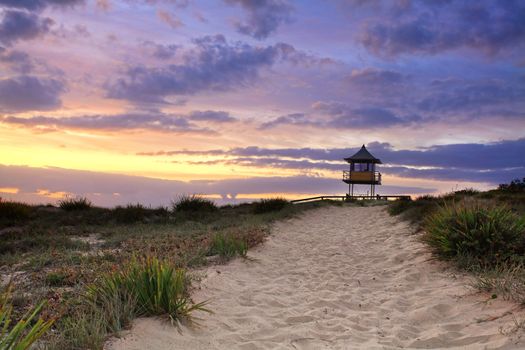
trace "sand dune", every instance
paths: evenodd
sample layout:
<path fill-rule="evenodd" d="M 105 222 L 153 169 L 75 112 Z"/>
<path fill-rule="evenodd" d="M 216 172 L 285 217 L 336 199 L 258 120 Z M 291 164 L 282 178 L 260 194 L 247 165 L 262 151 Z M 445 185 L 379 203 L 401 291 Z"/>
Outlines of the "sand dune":
<path fill-rule="evenodd" d="M 170 349 L 377 349 L 406 348 L 510 349 L 525 348 L 517 333 L 507 334 L 514 324 L 513 319 L 525 319 L 525 314 L 515 304 L 492 298 L 469 288 L 467 276 L 454 274 L 441 263 L 434 261 L 423 245 L 417 240 L 408 224 L 388 215 L 383 207 L 333 207 L 308 212 L 299 218 L 276 224 L 273 233 L 266 243 L 249 253 L 253 261 L 238 259 L 225 266 L 214 266 L 199 272 L 204 275 L 200 289 L 193 295 L 196 301 L 209 300 L 213 315 L 202 314 L 201 326 L 195 330 L 184 326 L 179 334 L 171 325 L 156 319 L 140 319 L 135 322 L 131 332 L 107 344 L 107 350 Z"/>

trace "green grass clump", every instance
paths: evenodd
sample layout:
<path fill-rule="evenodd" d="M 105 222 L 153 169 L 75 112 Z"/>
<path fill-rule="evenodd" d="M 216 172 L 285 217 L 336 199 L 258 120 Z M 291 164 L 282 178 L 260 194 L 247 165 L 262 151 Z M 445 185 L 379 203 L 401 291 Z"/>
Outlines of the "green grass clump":
<path fill-rule="evenodd" d="M 51 272 L 46 275 L 46 283 L 51 286 L 60 286 L 64 285 L 68 277 L 68 275 L 62 272 Z"/>
<path fill-rule="evenodd" d="M 259 214 L 271 212 L 279 211 L 286 207 L 289 203 L 286 199 L 282 198 L 271 198 L 269 199 L 263 199 L 259 201 L 254 203 L 253 211 L 255 214 Z"/>
<path fill-rule="evenodd" d="M 224 259 L 229 259 L 234 257 L 238 255 L 244 257 L 246 256 L 248 248 L 248 244 L 245 239 L 231 233 L 218 233 L 213 236 L 211 244 L 208 255 L 218 255 Z"/>
<path fill-rule="evenodd" d="M 38 340 L 42 337 L 53 324 L 55 320 L 50 320 L 46 321 L 39 317 L 43 307 L 44 303 L 39 304 L 31 310 L 28 311 L 16 324 L 12 325 L 13 321 L 13 306 L 11 300 L 11 286 L 8 286 L 7 290 L 0 294 L 0 350 L 23 350 L 28 349 Z"/>
<path fill-rule="evenodd" d="M 522 257 L 525 252 L 525 220 L 518 216 L 505 206 L 498 206 L 483 204 L 477 203 L 450 204 L 439 208 L 435 213 L 429 216 L 424 225 L 426 231 L 424 239 L 434 250 L 439 255 L 446 258 L 453 258 L 461 256 L 469 256 L 483 266 L 490 266 L 515 258 Z"/>
<path fill-rule="evenodd" d="M 188 295 L 188 279 L 184 269 L 176 269 L 169 263 L 153 257 L 149 257 L 141 260 L 133 259 L 125 269 L 104 276 L 90 288 L 88 294 L 94 304 L 98 305 L 105 309 L 109 301 L 113 303 L 115 296 L 126 304 L 132 302 L 132 310 L 135 315 L 140 316 L 167 315 L 174 321 L 183 318 L 190 318 L 190 314 L 196 310 L 205 310 L 205 303 L 192 304 Z"/>
<path fill-rule="evenodd" d="M 85 197 L 78 197 L 74 198 L 70 197 L 66 197 L 58 202 L 58 206 L 62 209 L 66 211 L 75 211 L 86 210 L 92 208 L 92 204 L 90 200 L 89 200 Z"/>
<path fill-rule="evenodd" d="M 28 219 L 31 213 L 31 207 L 27 204 L 10 201 L 5 201 L 0 198 L 0 222 L 6 225 L 10 225 L 15 224 L 21 221 Z"/>
<path fill-rule="evenodd" d="M 391 215 L 398 215 L 404 212 L 413 206 L 413 204 L 411 200 L 396 200 L 389 204 L 388 211 Z"/>

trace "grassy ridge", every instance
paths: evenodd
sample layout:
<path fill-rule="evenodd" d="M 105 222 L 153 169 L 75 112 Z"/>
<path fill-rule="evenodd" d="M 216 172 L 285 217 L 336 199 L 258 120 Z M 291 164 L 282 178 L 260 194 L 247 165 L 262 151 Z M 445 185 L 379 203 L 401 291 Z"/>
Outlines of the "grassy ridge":
<path fill-rule="evenodd" d="M 185 272 L 187 268 L 217 262 L 223 262 L 236 256 L 245 256 L 248 249 L 264 241 L 271 223 L 329 203 L 311 203 L 293 206 L 282 200 L 268 200 L 258 203 L 219 207 L 204 198 L 192 196 L 176 199 L 170 208 L 148 208 L 136 203 L 111 209 L 95 207 L 84 198 L 66 199 L 61 206 L 31 206 L 19 203 L 0 201 L 0 277 L 14 276 L 13 319 L 21 319 L 24 313 L 32 308 L 35 300 L 44 300 L 48 305 L 41 310 L 43 320 L 56 320 L 52 331 L 43 337 L 49 349 L 101 349 L 107 336 L 130 326 L 133 318 L 142 315 L 168 315 L 173 319 L 190 316 L 191 311 L 202 308 L 202 304 L 190 303 L 191 276 Z"/>
<path fill-rule="evenodd" d="M 421 239 L 428 244 L 437 257 L 450 261 L 460 268 L 471 272 L 476 278 L 476 286 L 482 290 L 493 293 L 493 297 L 501 296 L 525 304 L 525 179 L 501 185 L 498 189 L 482 192 L 468 189 L 437 197 L 425 196 L 412 201 L 396 201 L 389 206 L 389 210 L 392 215 L 399 215 L 404 219 L 416 224 L 421 233 Z"/>

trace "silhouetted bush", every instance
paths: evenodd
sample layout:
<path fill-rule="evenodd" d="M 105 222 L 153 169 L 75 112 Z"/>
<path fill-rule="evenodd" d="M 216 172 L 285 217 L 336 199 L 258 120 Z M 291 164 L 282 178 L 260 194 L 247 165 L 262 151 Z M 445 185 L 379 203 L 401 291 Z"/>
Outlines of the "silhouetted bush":
<path fill-rule="evenodd" d="M 85 197 L 76 197 L 74 198 L 70 197 L 66 197 L 58 202 L 58 206 L 62 209 L 68 211 L 75 211 L 86 210 L 92 208 L 92 203 Z"/>
<path fill-rule="evenodd" d="M 189 196 L 185 195 L 180 197 L 176 201 L 172 202 L 172 206 L 173 210 L 176 214 L 181 214 L 185 218 L 193 220 L 196 220 L 204 218 L 217 211 L 218 211 L 218 208 L 213 201 L 196 195 Z"/>
<path fill-rule="evenodd" d="M 147 208 L 140 204 L 129 204 L 124 207 L 118 206 L 113 209 L 113 214 L 117 222 L 122 223 L 133 223 L 143 221 L 147 214 Z"/>
<path fill-rule="evenodd" d="M 0 221 L 11 223 L 15 223 L 19 221 L 25 220 L 29 218 L 31 212 L 31 208 L 29 205 L 21 203 L 10 201 L 5 201 L 0 198 Z"/>
<path fill-rule="evenodd" d="M 498 186 L 498 190 L 506 192 L 525 192 L 525 176 L 522 180 L 518 179 L 516 179 L 512 181 L 508 184 L 501 184 Z"/>
<path fill-rule="evenodd" d="M 254 203 L 253 212 L 257 214 L 279 211 L 286 207 L 289 203 L 286 199 L 282 198 L 271 198 L 269 199 L 263 199 L 259 201 Z"/>
<path fill-rule="evenodd" d="M 454 192 L 455 196 L 456 195 L 473 196 L 478 194 L 481 192 L 473 188 L 464 188 L 466 189 L 459 190 Z"/>
<path fill-rule="evenodd" d="M 507 261 L 512 258 L 522 256 L 525 251 L 525 220 L 515 214 L 505 206 L 498 206 L 475 203 L 450 204 L 441 207 L 425 221 L 425 234 L 424 239 L 434 250 L 439 255 L 446 258 L 452 258 L 460 256 L 468 256 L 476 260 L 482 265 L 494 265 L 500 262 Z"/>

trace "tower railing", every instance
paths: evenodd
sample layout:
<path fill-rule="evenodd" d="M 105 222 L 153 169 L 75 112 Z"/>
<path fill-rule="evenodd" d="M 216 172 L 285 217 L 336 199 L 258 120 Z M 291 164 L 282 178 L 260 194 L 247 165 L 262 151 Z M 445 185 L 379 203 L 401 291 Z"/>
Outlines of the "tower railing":
<path fill-rule="evenodd" d="M 345 170 L 347 171 L 343 171 L 343 181 L 369 181 L 377 183 L 381 183 L 381 173 L 376 171 L 374 172 L 367 172 L 351 171 Z M 369 178 L 368 178 L 367 174 L 370 174 Z"/>

